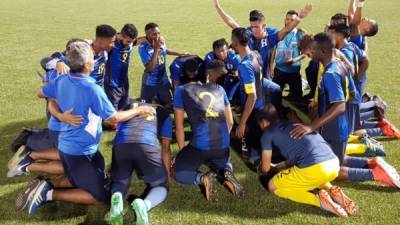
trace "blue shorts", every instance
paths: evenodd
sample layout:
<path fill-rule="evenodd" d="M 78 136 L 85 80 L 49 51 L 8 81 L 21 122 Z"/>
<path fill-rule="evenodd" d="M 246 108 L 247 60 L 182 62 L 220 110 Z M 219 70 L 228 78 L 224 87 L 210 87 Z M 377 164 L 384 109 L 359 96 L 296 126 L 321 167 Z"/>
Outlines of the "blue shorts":
<path fill-rule="evenodd" d="M 82 189 L 88 192 L 99 202 L 108 203 L 110 198 L 110 193 L 108 188 L 109 182 L 104 171 L 105 165 L 103 157 L 99 151 L 91 155 L 70 155 L 59 151 L 60 157 L 64 168 L 64 172 L 66 176 L 69 180 L 72 185 L 77 188 Z"/>
<path fill-rule="evenodd" d="M 176 157 L 174 167 L 175 172 L 184 171 L 197 171 L 203 164 L 207 166 L 212 170 L 218 173 L 225 171 L 225 170 L 232 171 L 232 167 L 229 149 L 217 149 L 205 151 L 197 149 L 188 144 L 184 149 L 180 151 Z"/>
<path fill-rule="evenodd" d="M 340 162 L 340 165 L 342 165 L 345 157 L 345 152 L 347 145 L 347 141 L 333 140 L 325 139 L 326 141 L 330 146 L 335 155 L 337 156 Z"/>
<path fill-rule="evenodd" d="M 160 148 L 150 145 L 138 143 L 126 143 L 122 144 L 113 145 L 112 156 L 111 174 L 112 180 L 112 193 L 119 191 L 126 196 L 133 171 L 137 170 L 143 173 L 145 183 L 152 187 L 157 186 L 167 186 L 168 181 L 168 177 L 165 165 L 164 165 Z"/>
<path fill-rule="evenodd" d="M 162 84 L 155 86 L 151 86 L 143 84 L 142 83 L 141 92 L 141 100 L 147 103 L 152 103 L 155 97 L 156 99 L 157 97 L 157 102 L 163 106 L 172 104 L 172 100 L 171 85 L 169 84 Z"/>
<path fill-rule="evenodd" d="M 56 148 L 57 150 L 58 142 L 59 131 L 55 131 L 47 129 L 40 129 L 36 131 L 35 131 L 28 137 L 26 145 L 30 150 L 35 151 L 47 150 L 49 149 Z"/>

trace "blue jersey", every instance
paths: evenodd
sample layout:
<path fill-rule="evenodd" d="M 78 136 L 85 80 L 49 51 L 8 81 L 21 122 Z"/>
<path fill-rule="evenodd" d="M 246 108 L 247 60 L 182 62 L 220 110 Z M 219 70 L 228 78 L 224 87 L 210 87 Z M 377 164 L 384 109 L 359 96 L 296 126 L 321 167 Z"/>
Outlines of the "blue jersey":
<path fill-rule="evenodd" d="M 346 43 L 342 49 L 341 50 L 342 52 L 354 67 L 355 68 L 355 72 L 358 73 L 359 63 L 359 59 L 360 59 L 364 56 L 364 52 L 353 43 Z M 357 77 L 353 77 L 353 81 L 352 81 L 355 85 L 356 88 L 355 93 L 354 103 L 356 104 L 360 104 L 361 102 L 361 89 L 360 82 Z"/>
<path fill-rule="evenodd" d="M 71 155 L 87 155 L 96 153 L 98 150 L 98 146 L 102 130 L 102 119 L 105 120 L 111 117 L 116 111 L 108 99 L 103 90 L 100 86 L 96 84 L 94 79 L 86 75 L 78 74 L 67 74 L 59 77 L 50 83 L 42 89 L 42 93 L 46 96 L 57 100 L 61 113 L 71 109 L 73 109 L 73 115 L 80 115 L 84 118 L 82 122 L 78 127 L 63 123 L 62 131 L 60 132 L 58 149 L 64 153 Z"/>
<path fill-rule="evenodd" d="M 288 73 L 292 73 L 299 72 L 301 68 L 301 62 L 299 61 L 290 65 L 286 64 L 286 62 L 300 56 L 300 51 L 298 46 L 300 41 L 302 37 L 302 32 L 297 29 L 294 29 L 281 41 L 277 44 L 276 49 L 276 55 L 275 60 L 276 64 L 276 68 L 280 70 L 281 71 Z"/>
<path fill-rule="evenodd" d="M 172 139 L 172 119 L 166 109 L 162 107 L 157 107 L 156 112 L 156 116 L 139 116 L 135 117 L 128 121 L 118 124 L 116 134 L 114 141 L 114 145 L 118 144 L 131 143 L 135 143 L 146 144 L 154 146 L 158 148 L 160 147 L 158 137 Z M 140 104 L 143 105 L 148 105 L 146 104 Z"/>
<path fill-rule="evenodd" d="M 261 71 L 262 71 L 261 59 L 260 55 L 256 52 L 252 52 L 252 53 L 244 57 L 241 62 L 238 68 L 240 84 L 240 94 L 241 98 L 240 102 L 242 107 L 244 106 L 247 99 L 247 95 L 252 94 L 256 94 L 257 100 L 254 108 L 259 109 L 263 107 L 262 80 L 262 75 Z"/>
<path fill-rule="evenodd" d="M 225 107 L 229 106 L 229 101 L 223 88 L 217 84 L 207 83 L 209 84 L 190 83 L 188 84 L 177 87 L 175 91 L 174 106 L 175 109 L 180 109 L 185 110 L 190 124 L 193 135 L 190 141 L 190 145 L 197 149 L 205 151 L 216 149 L 228 149 L 230 140 L 229 133 L 224 112 Z"/>
<path fill-rule="evenodd" d="M 195 55 L 191 55 L 187 56 L 184 56 L 175 58 L 173 62 L 171 64 L 169 68 L 170 72 L 170 77 L 172 81 L 176 81 L 182 83 L 184 82 L 184 74 L 183 68 L 185 63 L 189 60 L 196 60 L 199 66 L 198 72 L 202 78 L 201 79 L 202 83 L 206 81 L 205 72 L 205 66 L 204 62 L 199 56 Z"/>
<path fill-rule="evenodd" d="M 129 84 L 128 73 L 129 64 L 132 50 L 132 45 L 124 47 L 119 40 L 115 44 L 115 45 L 109 54 L 109 59 L 107 63 L 106 72 L 106 85 L 117 88 L 120 87 L 125 87 Z"/>
<path fill-rule="evenodd" d="M 362 35 L 358 35 L 354 36 L 350 36 L 349 38 L 349 41 L 355 44 L 361 49 L 365 51 L 366 45 L 366 37 Z"/>
<path fill-rule="evenodd" d="M 106 64 L 108 59 L 108 54 L 106 51 L 102 51 L 97 54 L 94 54 L 94 67 L 92 73 L 89 75 L 97 82 L 95 83 L 102 87 L 104 84 L 104 80 L 106 68 Z"/>
<path fill-rule="evenodd" d="M 145 85 L 152 86 L 156 86 L 160 84 L 167 84 L 169 81 L 167 76 L 166 65 L 167 50 L 165 46 L 162 46 L 159 51 L 160 51 L 159 56 L 156 67 L 151 71 L 146 71 L 145 69 L 142 79 L 142 83 Z M 151 44 L 147 41 L 146 41 L 139 46 L 139 53 L 141 60 L 143 64 L 144 65 L 148 64 L 151 60 L 154 53 L 154 50 Z"/>
<path fill-rule="evenodd" d="M 48 129 L 54 131 L 61 131 L 62 129 L 62 122 L 53 116 L 51 115 L 49 120 L 48 123 Z M 47 72 L 46 71 L 45 78 L 47 82 L 53 82 L 58 76 L 58 72 L 55 70 L 51 70 Z M 48 85 L 47 83 L 46 85 Z"/>
<path fill-rule="evenodd" d="M 277 121 L 264 131 L 261 140 L 261 144 L 262 150 L 273 151 L 278 150 L 290 165 L 295 165 L 300 168 L 304 168 L 326 161 L 336 158 L 328 143 L 316 132 L 305 135 L 302 139 L 294 139 L 290 137 L 290 133 L 294 127 L 293 123 Z"/>
<path fill-rule="evenodd" d="M 279 85 L 270 80 L 263 78 L 263 99 L 264 103 L 262 107 L 263 107 L 268 104 L 272 104 L 276 107 L 278 108 L 281 107 L 282 99 L 282 91 Z"/>
<path fill-rule="evenodd" d="M 246 29 L 246 30 L 249 36 L 250 36 L 249 47 L 251 50 L 256 51 L 261 55 L 262 61 L 262 72 L 263 76 L 268 76 L 267 72 L 269 68 L 271 55 L 272 53 L 273 48 L 278 44 L 279 40 L 278 33 L 279 35 L 279 30 L 278 30 L 274 28 L 265 28 L 266 35 L 264 38 L 260 39 L 256 39 L 253 34 L 250 27 Z"/>
<path fill-rule="evenodd" d="M 228 74 L 232 74 L 237 70 L 239 65 L 241 61 L 240 56 L 233 51 L 232 50 L 228 50 L 227 57 L 228 58 L 224 61 L 225 67 L 228 72 Z M 207 64 L 217 59 L 217 57 L 213 51 L 207 54 L 204 59 L 205 66 L 209 65 Z"/>
<path fill-rule="evenodd" d="M 347 94 L 346 91 L 346 76 L 343 71 L 343 63 L 339 61 L 334 61 L 326 67 L 319 85 L 318 96 L 318 113 L 321 118 L 330 108 L 334 103 L 339 102 L 345 102 Z M 348 125 L 347 114 L 348 113 L 344 112 L 330 122 L 324 125 L 321 129 L 321 135 L 327 140 L 332 140 L 347 141 L 348 135 Z"/>

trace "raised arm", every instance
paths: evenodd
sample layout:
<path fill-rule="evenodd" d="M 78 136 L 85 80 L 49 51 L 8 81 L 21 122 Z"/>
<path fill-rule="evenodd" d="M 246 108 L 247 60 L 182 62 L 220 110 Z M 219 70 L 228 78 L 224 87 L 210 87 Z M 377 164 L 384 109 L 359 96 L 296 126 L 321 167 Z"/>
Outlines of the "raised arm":
<path fill-rule="evenodd" d="M 355 3 L 357 4 L 356 7 L 353 18 L 349 21 L 349 25 L 350 23 L 352 27 L 352 34 L 350 35 L 354 36 L 359 35 L 359 31 L 358 26 L 360 25 L 362 18 L 362 10 L 364 6 L 365 2 L 365 0 L 359 0 Z"/>
<path fill-rule="evenodd" d="M 309 3 L 305 5 L 305 7 L 300 10 L 299 16 L 297 16 L 295 20 L 290 23 L 290 24 L 279 31 L 278 36 L 278 40 L 280 41 L 284 39 L 288 33 L 289 33 L 295 28 L 296 28 L 301 21 L 303 19 L 308 16 L 311 12 L 313 7 L 311 3 Z"/>
<path fill-rule="evenodd" d="M 223 20 L 230 28 L 234 29 L 240 27 L 240 25 L 230 16 L 224 11 L 220 4 L 219 0 L 213 0 L 214 6 L 216 9 L 218 13 Z"/>

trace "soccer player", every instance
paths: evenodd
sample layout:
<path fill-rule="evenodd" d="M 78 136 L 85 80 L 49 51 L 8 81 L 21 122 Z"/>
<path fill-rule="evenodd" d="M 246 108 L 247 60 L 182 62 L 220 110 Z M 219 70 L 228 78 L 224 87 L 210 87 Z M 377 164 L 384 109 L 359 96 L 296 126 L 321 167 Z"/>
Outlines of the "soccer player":
<path fill-rule="evenodd" d="M 273 105 L 268 105 L 257 113 L 257 119 L 260 126 L 264 131 L 261 139 L 262 153 L 261 168 L 262 172 L 267 173 L 272 169 L 280 171 L 268 183 L 268 190 L 272 193 L 282 198 L 286 198 L 296 202 L 312 205 L 323 209 L 341 217 L 346 217 L 349 215 L 354 215 L 356 211 L 355 203 L 344 194 L 338 186 L 332 186 L 331 182 L 338 176 L 340 168 L 339 161 L 329 146 L 318 133 L 314 132 L 306 135 L 301 139 L 293 139 L 289 134 L 294 127 L 294 123 L 279 120 L 278 112 Z M 279 151 L 287 160 L 272 166 L 271 162 L 272 151 Z M 317 194 L 310 193 L 316 189 L 319 189 Z"/>
<path fill-rule="evenodd" d="M 34 213 L 44 204 L 50 201 L 65 201 L 80 204 L 95 204 L 109 202 L 109 193 L 106 188 L 107 180 L 104 171 L 104 160 L 98 149 L 98 146 L 102 132 L 101 125 L 101 119 L 114 122 L 121 122 L 133 118 L 134 116 L 146 114 L 155 114 L 153 108 L 145 107 L 134 108 L 130 110 L 122 112 L 116 112 L 100 86 L 96 84 L 96 80 L 90 77 L 94 66 L 93 53 L 91 46 L 86 42 L 79 41 L 71 44 L 66 53 L 67 64 L 70 69 L 70 73 L 60 77 L 43 88 L 38 94 L 39 97 L 48 97 L 56 100 L 61 111 L 66 111 L 73 108 L 74 114 L 83 116 L 83 122 L 78 126 L 63 124 L 63 128 L 59 135 L 59 140 L 58 147 L 61 160 L 64 168 L 65 176 L 52 179 L 53 180 L 35 180 L 28 185 L 27 189 L 18 196 L 16 203 L 18 209 L 27 209 L 30 214 Z"/>
<path fill-rule="evenodd" d="M 284 39 L 277 44 L 276 49 L 273 53 L 272 59 L 276 58 L 275 59 L 275 67 L 273 75 L 273 81 L 281 87 L 282 91 L 287 83 L 289 86 L 289 97 L 296 99 L 300 99 L 303 95 L 302 84 L 302 80 L 300 72 L 301 66 L 301 61 L 307 56 L 301 54 L 298 46 L 301 39 L 304 33 L 301 29 L 294 28 Z M 284 23 L 286 28 L 288 26 L 295 20 L 298 15 L 297 11 L 291 10 L 287 12 Z"/>
<path fill-rule="evenodd" d="M 106 63 L 108 59 L 108 52 L 110 52 L 114 46 L 114 43 L 116 39 L 116 31 L 113 27 L 109 25 L 104 24 L 96 27 L 96 37 L 93 41 L 88 39 L 88 42 L 91 46 L 94 53 L 94 67 L 92 72 L 90 75 L 94 80 L 95 78 L 97 84 L 103 87 L 104 83 L 105 71 Z M 70 69 L 65 60 L 64 54 L 61 53 L 57 55 L 61 56 L 54 58 L 46 63 L 46 69 L 50 70 L 55 69 L 60 74 L 64 74 L 68 73 Z"/>
<path fill-rule="evenodd" d="M 142 77 L 141 98 L 144 102 L 151 103 L 156 96 L 160 105 L 168 105 L 172 103 L 171 86 L 170 82 L 167 76 L 166 63 L 167 55 L 184 56 L 190 54 L 177 52 L 167 48 L 165 42 L 161 36 L 160 27 L 154 23 L 149 23 L 145 25 L 146 40 L 139 47 L 139 54 L 145 69 Z"/>
<path fill-rule="evenodd" d="M 341 61 L 336 60 L 334 56 L 335 48 L 334 39 L 329 33 L 319 33 L 314 38 L 312 56 L 314 61 L 322 63 L 325 69 L 318 90 L 318 109 L 319 117 L 313 120 L 310 125 L 304 125 L 300 124 L 296 125 L 290 133 L 291 138 L 300 139 L 305 135 L 319 130 L 322 136 L 330 146 L 335 154 L 339 159 L 341 167 L 339 175 L 337 179 L 341 180 L 360 181 L 370 181 L 374 180 L 386 185 L 400 188 L 400 177 L 395 169 L 387 163 L 382 158 L 365 159 L 365 158 L 345 156 L 345 151 L 349 133 L 346 108 L 346 96 L 348 92 L 346 85 L 346 76 L 349 72 Z"/>
<path fill-rule="evenodd" d="M 231 103 L 235 103 L 238 101 L 237 97 L 239 92 L 237 91 L 239 82 L 238 74 L 237 70 L 241 60 L 239 55 L 237 55 L 233 50 L 229 50 L 227 41 L 224 39 L 219 39 L 214 41 L 212 45 L 213 50 L 206 55 L 204 59 L 205 65 L 217 59 L 223 61 L 225 65 L 227 72 L 225 76 L 220 77 L 220 79 L 217 83 L 223 86 L 228 96 L 228 98 Z"/>
<path fill-rule="evenodd" d="M 121 110 L 129 106 L 129 70 L 129 65 L 132 49 L 136 42 L 138 34 L 136 27 L 132 24 L 125 24 L 120 33 L 117 34 L 116 40 L 114 46 L 109 54 L 109 59 L 106 65 L 106 73 L 104 87 L 106 94 L 116 110 Z"/>
<path fill-rule="evenodd" d="M 246 30 L 246 31 L 250 37 L 249 47 L 252 50 L 258 51 L 262 58 L 262 64 L 263 68 L 262 73 L 264 77 L 271 78 L 271 63 L 270 56 L 272 52 L 272 49 L 276 46 L 278 42 L 283 40 L 300 22 L 303 18 L 307 17 L 312 10 L 312 4 L 307 4 L 300 12 L 298 16 L 287 26 L 280 30 L 274 29 L 276 28 L 267 27 L 264 15 L 259 10 L 255 10 L 251 11 L 249 16 L 250 26 Z M 230 16 L 224 11 L 219 2 L 219 0 L 213 0 L 215 8 L 220 16 L 223 20 L 230 28 L 235 29 L 241 26 Z"/>
<path fill-rule="evenodd" d="M 122 213 L 123 207 L 123 200 L 126 196 L 131 182 L 131 178 L 133 170 L 140 170 L 144 175 L 144 181 L 149 188 L 147 196 L 144 199 L 136 198 L 131 205 L 136 214 L 136 223 L 145 225 L 149 224 L 148 211 L 160 204 L 166 199 L 168 192 L 168 182 L 170 165 L 171 159 L 170 154 L 170 142 L 172 138 L 172 119 L 169 115 L 168 111 L 162 107 L 157 107 L 157 111 L 156 116 L 152 115 L 148 115 L 138 116 L 126 122 L 119 123 L 113 145 L 112 163 L 111 172 L 112 176 L 111 195 L 111 221 L 115 224 L 122 224 L 123 217 Z M 163 141 L 161 147 L 158 137 Z M 139 104 L 143 105 L 151 106 L 147 104 Z"/>
<path fill-rule="evenodd" d="M 169 68 L 170 72 L 170 77 L 172 82 L 173 88 L 174 89 L 183 83 L 185 83 L 184 80 L 185 75 L 184 75 L 187 71 L 185 71 L 185 66 L 188 71 L 189 64 L 197 65 L 196 68 L 197 72 L 203 77 L 205 78 L 205 67 L 203 59 L 196 55 L 188 55 L 186 56 L 178 57 L 174 59 Z M 203 78 L 200 80 L 204 80 Z"/>
<path fill-rule="evenodd" d="M 223 88 L 217 84 L 213 83 L 202 84 L 199 82 L 200 76 L 186 74 L 187 83 L 176 88 L 174 98 L 174 108 L 176 135 L 178 146 L 180 150 L 175 160 L 174 166 L 175 178 L 177 182 L 188 185 L 201 185 L 205 191 L 205 196 L 207 201 L 214 201 L 216 198 L 216 175 L 213 171 L 223 176 L 225 186 L 234 194 L 239 195 L 243 194 L 243 188 L 236 179 L 233 174 L 233 169 L 230 160 L 229 144 L 230 140 L 229 134 L 233 124 L 232 112 L 225 92 Z M 191 126 L 192 136 L 188 145 L 185 146 L 184 119 L 185 111 Z M 204 174 L 198 170 L 203 163 L 208 166 L 213 170 Z M 212 63 L 208 64 L 207 71 L 215 70 L 220 71 L 221 67 Z"/>

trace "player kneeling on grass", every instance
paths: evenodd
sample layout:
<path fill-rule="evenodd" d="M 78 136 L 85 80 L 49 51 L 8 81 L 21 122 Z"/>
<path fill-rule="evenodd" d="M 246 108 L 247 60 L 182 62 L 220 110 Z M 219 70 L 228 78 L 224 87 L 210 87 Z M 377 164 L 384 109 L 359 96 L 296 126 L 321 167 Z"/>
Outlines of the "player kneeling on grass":
<path fill-rule="evenodd" d="M 229 134 L 233 124 L 232 112 L 224 89 L 220 86 L 214 83 L 203 84 L 199 82 L 199 76 L 195 75 L 187 77 L 188 83 L 176 88 L 174 100 L 174 109 L 177 141 L 180 151 L 176 157 L 174 167 L 176 181 L 183 184 L 192 185 L 201 185 L 204 189 L 207 201 L 212 201 L 216 200 L 216 175 L 214 171 L 223 176 L 224 183 L 233 194 L 238 195 L 243 194 L 243 188 L 233 175 L 232 166 L 230 162 L 229 142 L 230 142 Z M 185 142 L 184 125 L 184 115 L 185 111 L 191 126 L 192 137 L 188 145 L 184 146 Z M 216 65 L 209 63 L 206 71 L 225 69 L 223 64 Z M 204 164 L 214 170 L 204 174 L 197 170 Z M 220 75 L 227 72 L 219 72 Z"/>
<path fill-rule="evenodd" d="M 355 214 L 356 210 L 354 202 L 347 197 L 339 187 L 329 184 L 338 176 L 340 168 L 339 161 L 327 143 L 318 133 L 314 132 L 306 135 L 301 139 L 294 139 L 290 137 L 290 133 L 294 126 L 293 122 L 287 122 L 280 120 L 277 111 L 273 105 L 269 104 L 257 113 L 257 119 L 260 126 L 264 131 L 261 139 L 262 153 L 262 171 L 267 174 L 271 169 L 282 170 L 269 181 L 268 186 L 269 191 L 282 198 L 286 198 L 296 202 L 317 206 L 338 216 L 343 217 Z M 278 150 L 288 160 L 273 166 L 271 164 L 272 150 Z M 315 193 L 312 193 L 315 189 L 319 190 Z"/>
<path fill-rule="evenodd" d="M 27 189 L 18 196 L 16 201 L 17 209 L 27 209 L 30 214 L 35 213 L 41 206 L 50 201 L 64 201 L 73 203 L 90 205 L 94 204 L 105 203 L 109 201 L 109 191 L 107 187 L 108 180 L 104 172 L 104 160 L 98 148 L 99 141 L 102 133 L 101 123 L 101 119 L 115 123 L 128 120 L 138 115 L 155 113 L 153 108 L 149 107 L 140 107 L 121 112 L 116 112 L 114 108 L 107 98 L 102 88 L 95 83 L 95 79 L 90 77 L 94 65 L 93 52 L 89 44 L 81 41 L 77 41 L 69 46 L 66 56 L 68 65 L 72 72 L 60 77 L 42 88 L 38 96 L 51 98 L 57 101 L 60 111 L 64 112 L 74 108 L 73 114 L 83 116 L 83 121 L 80 125 L 76 126 L 63 123 L 59 137 L 58 147 L 61 160 L 64 168 L 65 176 L 49 180 L 35 180 L 29 183 Z"/>
<path fill-rule="evenodd" d="M 111 173 L 112 181 L 111 194 L 112 192 L 111 205 L 111 220 L 112 224 L 122 224 L 123 220 L 123 198 L 127 195 L 133 170 L 140 170 L 144 175 L 144 181 L 148 186 L 150 190 L 144 199 L 136 198 L 131 205 L 136 214 L 136 224 L 141 225 L 145 225 L 149 224 L 148 211 L 160 204 L 167 198 L 168 190 L 168 181 L 170 164 L 171 160 L 170 155 L 170 141 L 172 137 L 172 119 L 166 109 L 159 107 L 157 109 L 157 116 L 151 115 L 145 115 L 136 117 L 126 122 L 118 124 L 117 131 L 114 141 Z M 162 147 L 157 137 L 161 137 Z M 166 139 L 167 145 L 165 145 L 164 139 Z"/>

